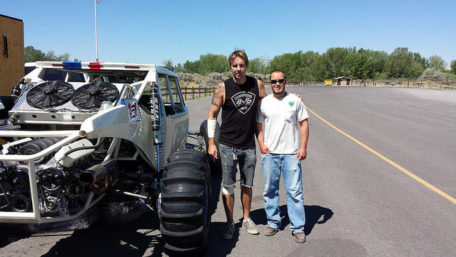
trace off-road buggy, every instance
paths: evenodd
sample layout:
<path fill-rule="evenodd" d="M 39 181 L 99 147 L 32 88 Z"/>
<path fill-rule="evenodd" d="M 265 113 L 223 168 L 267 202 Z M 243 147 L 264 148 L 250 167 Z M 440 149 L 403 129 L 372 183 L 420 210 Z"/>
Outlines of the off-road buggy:
<path fill-rule="evenodd" d="M 189 115 L 182 96 L 177 75 L 168 69 L 152 65 L 111 63 L 49 62 L 36 62 L 37 68 L 25 76 L 13 91 L 13 96 L 1 98 L 0 111 L 1 120 L 0 133 L 2 144 L 0 159 L 0 223 L 31 224 L 46 224 L 70 221 L 88 213 L 94 206 L 103 202 L 109 195 L 111 199 L 121 195 L 139 199 L 157 213 L 160 219 L 160 228 L 167 250 L 184 253 L 203 250 L 207 247 L 209 223 L 210 169 L 215 165 L 209 161 L 202 138 L 208 136 L 192 133 L 200 139 L 192 146 L 187 142 Z M 58 75 L 59 80 L 43 80 L 53 72 Z"/>

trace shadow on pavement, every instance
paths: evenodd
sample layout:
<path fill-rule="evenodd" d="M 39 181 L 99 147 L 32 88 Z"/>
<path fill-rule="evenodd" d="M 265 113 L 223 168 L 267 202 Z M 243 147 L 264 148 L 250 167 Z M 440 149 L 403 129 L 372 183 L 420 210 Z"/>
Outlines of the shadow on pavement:
<path fill-rule="evenodd" d="M 306 221 L 305 230 L 305 234 L 309 235 L 316 224 L 323 224 L 333 216 L 332 210 L 330 209 L 315 205 L 305 205 Z M 267 220 L 266 215 L 264 209 L 259 209 L 251 211 L 251 219 L 257 224 L 267 225 Z M 282 229 L 286 227 L 290 223 L 287 211 L 287 205 L 283 205 L 279 207 L 282 219 Z"/>
<path fill-rule="evenodd" d="M 113 222 L 105 223 L 99 222 L 88 229 L 69 231 L 70 236 L 64 238 L 57 242 L 44 256 L 149 256 L 164 256 L 164 243 L 159 230 L 159 221 L 157 216 L 152 212 L 146 212 L 134 221 L 118 223 Z M 232 240 L 228 241 L 223 241 L 219 235 L 223 229 L 224 223 L 217 222 L 211 224 L 210 237 L 210 245 L 216 245 L 217 249 L 212 249 L 212 254 L 206 256 L 224 256 L 230 253 L 232 248 L 234 248 L 238 237 L 238 232 Z M 0 248 L 8 245 L 16 241 L 29 237 L 50 237 L 52 233 L 41 231 L 42 233 L 35 234 L 16 229 L 18 227 L 0 227 Z M 211 202 L 209 204 L 209 214 L 212 215 L 216 211 L 220 193 L 221 178 L 220 174 L 212 174 L 211 178 L 212 190 Z M 241 226 L 241 222 L 235 225 L 238 231 Z"/>
<path fill-rule="evenodd" d="M 264 209 L 259 209 L 251 211 L 251 219 L 257 224 L 267 225 L 267 219 L 266 214 Z M 289 220 L 287 213 L 287 206 L 285 205 L 283 205 L 279 207 L 280 212 L 282 221 L 282 226 L 283 228 L 287 226 L 290 223 Z"/>
<path fill-rule="evenodd" d="M 0 229 L 0 248 L 4 247 L 14 242 L 25 238 L 30 237 L 31 233 L 24 231 L 23 230 L 11 227 L 3 227 L 1 228 Z"/>
<path fill-rule="evenodd" d="M 220 235 L 223 233 L 226 222 L 213 222 L 210 229 L 209 238 L 210 241 L 208 250 L 206 256 L 208 257 L 225 256 L 229 255 L 236 245 L 239 239 L 239 231 L 242 227 L 242 223 L 240 222 L 235 223 L 235 230 L 234 237 L 230 240 L 223 240 Z"/>
<path fill-rule="evenodd" d="M 159 230 L 159 221 L 157 216 L 151 212 L 147 212 L 134 221 L 117 224 L 111 222 L 107 224 L 103 223 L 94 225 L 88 229 L 74 231 L 72 235 L 57 242 L 44 256 L 124 256 L 160 256 L 164 255 L 164 243 Z M 212 190 L 212 197 L 209 206 L 209 214 L 211 215 L 215 212 L 219 199 L 221 179 L 220 175 L 212 174 L 211 178 Z M 217 254 L 211 256 L 220 256 L 223 251 L 229 253 L 234 246 L 238 236 L 236 234 L 234 239 L 229 243 L 232 245 L 217 244 Z M 219 229 L 223 224 L 212 223 L 210 233 L 210 240 L 220 238 L 217 234 Z M 242 225 L 237 224 L 237 230 Z"/>
<path fill-rule="evenodd" d="M 305 234 L 308 235 L 310 234 L 313 228 L 316 224 L 323 224 L 330 219 L 331 219 L 334 213 L 331 209 L 326 208 L 316 205 L 309 205 L 311 206 L 306 205 L 305 208 L 306 217 Z"/>
<path fill-rule="evenodd" d="M 150 212 L 144 214 L 139 218 L 133 222 L 118 224 L 98 224 L 86 230 L 76 230 L 72 235 L 57 242 L 44 256 L 137 256 L 162 256 L 164 243 L 159 232 L 159 222 L 156 215 Z M 145 252 L 149 249 L 152 249 L 152 252 Z"/>

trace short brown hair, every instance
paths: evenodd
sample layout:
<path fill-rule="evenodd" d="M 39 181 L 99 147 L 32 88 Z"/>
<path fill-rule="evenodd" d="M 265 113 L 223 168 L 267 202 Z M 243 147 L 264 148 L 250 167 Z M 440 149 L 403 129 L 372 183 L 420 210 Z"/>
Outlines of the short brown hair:
<path fill-rule="evenodd" d="M 286 78 L 285 74 L 283 70 L 275 69 L 277 70 L 272 71 L 270 74 L 269 79 L 271 79 L 273 73 L 277 72 L 281 72 L 284 76 L 284 79 L 286 79 Z"/>
<path fill-rule="evenodd" d="M 242 50 L 236 50 L 232 52 L 229 56 L 229 62 L 231 67 L 231 65 L 232 61 L 237 57 L 243 59 L 247 67 L 249 64 L 249 63 L 247 55 L 244 50 L 240 49 Z"/>

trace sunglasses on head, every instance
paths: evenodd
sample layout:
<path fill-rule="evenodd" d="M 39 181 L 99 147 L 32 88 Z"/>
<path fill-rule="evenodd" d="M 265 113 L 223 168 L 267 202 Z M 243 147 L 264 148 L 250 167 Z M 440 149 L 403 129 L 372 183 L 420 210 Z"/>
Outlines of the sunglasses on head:
<path fill-rule="evenodd" d="M 285 79 L 280 79 L 278 80 L 270 80 L 271 85 L 272 84 L 276 84 L 277 82 L 281 84 L 285 82 Z"/>

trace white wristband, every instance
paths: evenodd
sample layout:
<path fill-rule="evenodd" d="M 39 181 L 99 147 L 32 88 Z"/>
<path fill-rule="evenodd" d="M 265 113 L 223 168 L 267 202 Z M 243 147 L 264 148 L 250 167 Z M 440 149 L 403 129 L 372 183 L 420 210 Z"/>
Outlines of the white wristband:
<path fill-rule="evenodd" d="M 208 119 L 207 122 L 207 133 L 209 138 L 214 138 L 215 136 L 216 120 L 214 120 Z"/>

